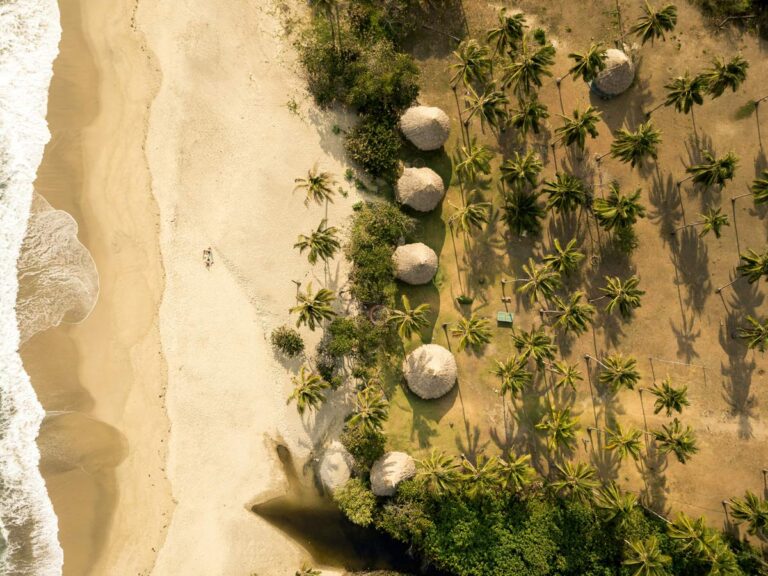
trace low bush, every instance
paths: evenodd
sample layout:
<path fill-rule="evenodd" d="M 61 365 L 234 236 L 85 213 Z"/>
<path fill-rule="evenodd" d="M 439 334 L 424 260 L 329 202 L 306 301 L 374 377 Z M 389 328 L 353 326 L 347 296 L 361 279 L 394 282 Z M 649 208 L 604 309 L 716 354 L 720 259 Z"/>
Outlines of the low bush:
<path fill-rule="evenodd" d="M 271 344 L 275 350 L 290 358 L 298 356 L 304 351 L 305 345 L 301 336 L 297 330 L 287 326 L 282 326 L 273 330 L 270 336 Z"/>
<path fill-rule="evenodd" d="M 372 117 L 364 117 L 362 121 L 348 134 L 345 143 L 345 147 L 350 159 L 356 163 L 369 175 L 374 178 L 382 178 L 392 183 L 396 179 L 398 168 L 398 157 L 401 147 L 401 136 L 393 122 Z"/>
<path fill-rule="evenodd" d="M 383 433 L 378 431 L 368 430 L 360 426 L 345 426 L 344 430 L 341 437 L 341 441 L 345 448 L 353 457 L 358 468 L 364 471 L 368 471 L 375 461 L 383 455 L 385 451 L 386 438 Z"/>
<path fill-rule="evenodd" d="M 409 235 L 414 227 L 414 221 L 400 211 L 398 207 L 388 202 L 377 201 L 367 203 L 354 213 L 348 243 L 345 249 L 346 256 L 353 264 L 350 276 L 351 292 L 356 299 L 366 305 L 384 304 L 390 307 L 394 305 L 394 297 L 396 290 L 392 260 L 392 254 L 400 239 Z"/>
<path fill-rule="evenodd" d="M 372 491 L 358 478 L 353 478 L 341 487 L 334 491 L 333 497 L 341 510 L 349 520 L 355 524 L 366 527 L 371 524 L 373 520 L 373 513 L 376 507 L 376 498 Z"/>

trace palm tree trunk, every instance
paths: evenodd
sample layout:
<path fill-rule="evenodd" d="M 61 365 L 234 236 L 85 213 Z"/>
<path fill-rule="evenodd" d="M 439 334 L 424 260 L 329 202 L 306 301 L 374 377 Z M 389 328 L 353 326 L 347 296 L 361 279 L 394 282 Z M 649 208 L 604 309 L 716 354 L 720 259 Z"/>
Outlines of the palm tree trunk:
<path fill-rule="evenodd" d="M 564 106 L 562 97 L 561 86 L 561 78 L 556 79 L 556 84 L 558 92 L 559 102 L 561 110 L 561 114 L 565 116 Z"/>
<path fill-rule="evenodd" d="M 653 113 L 665 105 L 665 104 L 664 100 L 662 102 L 653 108 L 645 114 L 647 120 L 648 119 L 649 119 Z"/>
<path fill-rule="evenodd" d="M 618 23 L 620 35 L 621 39 L 622 38 L 624 37 L 624 33 L 622 19 L 621 10 L 619 2 L 619 0 L 616 0 L 615 5 L 616 3 L 616 7 Z"/>
<path fill-rule="evenodd" d="M 746 195 L 741 195 L 737 197 L 731 198 L 733 223 L 735 235 L 737 250 L 737 257 L 741 254 L 740 245 L 740 241 L 736 213 L 736 199 L 744 196 L 749 194 L 744 194 Z"/>
<path fill-rule="evenodd" d="M 465 292 L 462 282 L 461 273 L 459 262 L 458 255 L 453 227 L 449 225 L 449 228 L 451 236 L 454 251 L 456 267 L 457 267 L 457 275 L 460 288 L 463 296 Z"/>
<path fill-rule="evenodd" d="M 737 275 L 733 280 L 722 286 L 716 289 L 715 292 L 719 294 L 720 293 L 726 288 L 731 286 L 732 285 L 737 281 L 743 277 L 741 275 Z"/>
<path fill-rule="evenodd" d="M 551 145 L 552 150 L 553 154 L 553 159 L 556 173 L 559 172 L 556 150 L 556 144 L 553 142 Z"/>
<path fill-rule="evenodd" d="M 694 140 L 696 144 L 697 148 L 699 148 L 699 142 L 697 129 L 695 119 L 694 108 L 695 110 L 695 106 L 694 104 L 691 108 L 691 117 L 693 129 L 694 136 Z"/>
<path fill-rule="evenodd" d="M 759 115 L 759 104 L 764 98 L 755 102 L 755 114 L 757 131 L 758 135 L 759 145 L 762 153 L 763 149 L 763 145 L 761 131 Z"/>
<path fill-rule="evenodd" d="M 643 393 L 643 388 L 639 388 L 638 391 L 640 398 L 641 410 L 643 418 L 644 426 L 644 439 L 646 446 L 646 454 L 649 450 L 648 435 L 649 435 L 646 414 L 644 406 L 643 396 L 642 391 Z"/>
<path fill-rule="evenodd" d="M 599 427 L 598 421 L 595 398 L 594 390 L 592 382 L 591 373 L 589 364 L 587 361 L 587 369 L 588 385 L 589 385 L 591 401 L 593 410 L 593 414 L 595 423 L 595 427 Z M 588 355 L 584 357 L 588 359 Z"/>
<path fill-rule="evenodd" d="M 465 146 L 470 146 L 465 136 L 464 127 L 464 123 L 462 111 L 457 91 L 457 86 L 452 86 L 452 90 L 454 94 L 456 104 L 460 123 L 461 136 Z"/>

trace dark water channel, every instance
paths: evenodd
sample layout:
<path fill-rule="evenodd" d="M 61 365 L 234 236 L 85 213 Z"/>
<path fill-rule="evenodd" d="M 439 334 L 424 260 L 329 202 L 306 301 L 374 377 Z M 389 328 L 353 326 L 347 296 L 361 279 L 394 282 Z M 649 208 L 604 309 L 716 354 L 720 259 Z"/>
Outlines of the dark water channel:
<path fill-rule="evenodd" d="M 307 486 L 300 478 L 289 450 L 283 446 L 278 446 L 277 451 L 289 484 L 289 494 L 253 506 L 252 511 L 266 520 L 306 548 L 313 558 L 316 565 L 340 568 L 352 571 L 369 570 L 390 570 L 428 576 L 440 576 L 438 572 L 422 569 L 420 562 L 409 555 L 406 546 L 373 529 L 360 527 L 349 522 L 330 499 L 321 495 L 320 490 L 313 485 Z"/>

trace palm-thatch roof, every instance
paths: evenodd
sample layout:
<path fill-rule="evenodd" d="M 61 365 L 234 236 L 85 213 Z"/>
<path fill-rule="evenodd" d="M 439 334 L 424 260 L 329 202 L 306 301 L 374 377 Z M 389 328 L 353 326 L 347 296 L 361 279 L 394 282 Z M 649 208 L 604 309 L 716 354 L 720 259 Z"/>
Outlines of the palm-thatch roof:
<path fill-rule="evenodd" d="M 450 121 L 446 113 L 440 108 L 419 105 L 409 108 L 402 116 L 400 120 L 400 128 L 407 139 L 419 149 L 425 151 L 437 150 L 443 146 L 450 134 Z"/>
<path fill-rule="evenodd" d="M 438 266 L 438 258 L 435 252 L 423 243 L 412 243 L 399 246 L 395 251 L 392 258 L 395 270 L 395 275 L 397 279 L 412 285 L 421 285 L 429 283 L 436 274 Z"/>
<path fill-rule="evenodd" d="M 416 472 L 416 467 L 414 459 L 405 452 L 388 452 L 374 462 L 370 472 L 371 487 L 374 494 L 378 496 L 393 496 L 399 483 L 414 476 Z"/>
<path fill-rule="evenodd" d="M 428 212 L 434 209 L 444 197 L 445 189 L 442 179 L 438 174 L 429 168 L 410 168 L 405 168 L 396 185 L 396 197 L 399 202 L 421 212 Z"/>
<path fill-rule="evenodd" d="M 424 399 L 434 399 L 443 396 L 453 388 L 457 380 L 457 368 L 454 356 L 448 349 L 436 344 L 425 344 L 416 349 L 407 356 L 403 364 L 403 370 L 408 387 L 418 396 Z"/>
<path fill-rule="evenodd" d="M 620 94 L 627 90 L 633 82 L 635 74 L 635 67 L 632 61 L 627 54 L 620 50 L 616 49 L 608 49 L 606 55 L 606 68 L 600 72 L 592 83 L 592 89 L 600 95 L 604 97 L 612 97 Z"/>

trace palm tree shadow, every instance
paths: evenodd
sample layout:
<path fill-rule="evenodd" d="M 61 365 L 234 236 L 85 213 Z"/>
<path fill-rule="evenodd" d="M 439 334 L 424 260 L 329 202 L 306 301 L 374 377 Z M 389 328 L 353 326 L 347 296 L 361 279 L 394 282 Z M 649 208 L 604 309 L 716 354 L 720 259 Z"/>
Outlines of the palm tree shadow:
<path fill-rule="evenodd" d="M 656 449 L 654 444 L 651 443 L 647 452 L 642 455 L 640 468 L 641 474 L 644 481 L 644 487 L 641 493 L 641 501 L 647 506 L 659 514 L 667 516 L 667 495 L 669 491 L 666 478 L 665 471 L 667 467 L 667 460 L 666 456 Z"/>
<path fill-rule="evenodd" d="M 500 256 L 504 253 L 505 245 L 498 232 L 499 216 L 499 211 L 492 209 L 488 223 L 483 230 L 479 232 L 470 244 L 469 249 L 464 256 L 464 266 L 467 270 L 467 287 L 471 297 L 481 297 L 485 302 L 488 298 L 488 287 L 492 285 L 497 277 L 504 271 L 503 260 Z"/>
<path fill-rule="evenodd" d="M 672 238 L 671 234 L 683 215 L 680 205 L 679 194 L 676 182 L 671 174 L 667 174 L 666 181 L 662 181 L 660 172 L 657 171 L 653 184 L 649 192 L 649 200 L 652 206 L 648 213 L 648 219 L 653 222 L 659 225 L 659 232 L 663 241 L 666 243 Z"/>
<path fill-rule="evenodd" d="M 738 418 L 739 432 L 739 438 L 749 439 L 753 436 L 751 419 L 756 418 L 757 399 L 751 391 L 752 378 L 756 367 L 754 359 L 747 360 L 748 348 L 734 336 L 742 317 L 736 309 L 732 308 L 720 330 L 719 335 L 720 344 L 728 356 L 728 363 L 721 362 L 721 373 L 723 377 L 723 399 L 729 407 L 731 415 Z"/>
<path fill-rule="evenodd" d="M 684 358 L 686 362 L 690 363 L 694 358 L 698 358 L 699 356 L 695 349 L 695 342 L 701 335 L 701 330 L 694 332 L 693 327 L 695 320 L 695 315 L 692 313 L 689 317 L 683 316 L 681 324 L 678 328 L 671 319 L 669 320 L 670 326 L 677 340 L 678 352 L 678 356 Z"/>
<path fill-rule="evenodd" d="M 678 279 L 678 287 L 681 282 L 687 289 L 686 305 L 699 312 L 703 309 L 706 299 L 712 291 L 712 285 L 708 265 L 709 261 L 707 245 L 699 237 L 694 228 L 686 228 L 676 235 L 675 240 L 671 242 L 672 252 L 672 262 L 679 274 Z"/>
<path fill-rule="evenodd" d="M 592 450 L 591 453 L 591 461 L 596 470 L 601 480 L 605 483 L 618 479 L 621 461 L 618 455 L 614 452 L 605 449 L 605 441 L 601 432 L 594 432 L 590 434 Z"/>

